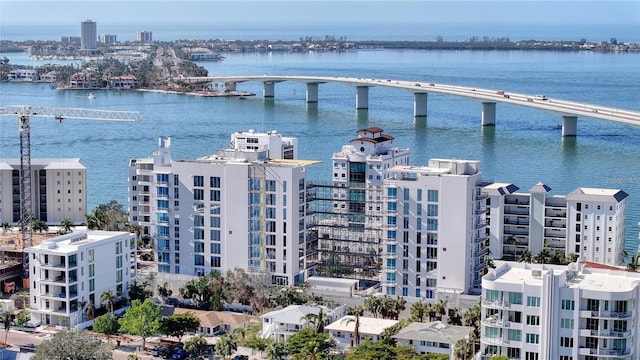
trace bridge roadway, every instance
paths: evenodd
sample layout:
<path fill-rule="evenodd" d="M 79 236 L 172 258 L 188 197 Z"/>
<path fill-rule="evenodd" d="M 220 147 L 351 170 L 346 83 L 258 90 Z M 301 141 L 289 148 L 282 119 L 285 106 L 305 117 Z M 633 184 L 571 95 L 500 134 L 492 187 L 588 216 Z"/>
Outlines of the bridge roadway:
<path fill-rule="evenodd" d="M 193 77 L 179 79 L 190 83 L 215 82 L 224 83 L 227 90 L 235 91 L 238 83 L 253 81 L 263 82 L 263 97 L 268 98 L 275 98 L 275 84 L 279 82 L 290 81 L 305 83 L 307 87 L 306 92 L 306 103 L 318 103 L 318 85 L 326 83 L 338 83 L 356 87 L 356 109 L 368 109 L 368 92 L 370 87 L 383 87 L 394 88 L 414 93 L 414 114 L 416 118 L 427 117 L 427 94 L 433 93 L 457 96 L 467 98 L 482 103 L 482 116 L 481 120 L 483 126 L 495 126 L 496 116 L 496 102 L 504 103 L 538 109 L 551 112 L 562 117 L 562 136 L 577 136 L 577 116 L 610 121 L 636 126 L 640 126 L 640 111 L 635 111 L 576 102 L 553 98 L 542 99 L 534 95 L 510 92 L 506 91 L 413 81 L 384 79 L 339 77 L 297 76 L 280 76 L 264 75 L 260 76 Z"/>

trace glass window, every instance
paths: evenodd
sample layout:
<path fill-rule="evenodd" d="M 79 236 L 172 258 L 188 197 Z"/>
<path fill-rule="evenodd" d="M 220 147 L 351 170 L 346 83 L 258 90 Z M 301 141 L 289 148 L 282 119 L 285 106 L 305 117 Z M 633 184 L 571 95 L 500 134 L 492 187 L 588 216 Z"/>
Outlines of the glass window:
<path fill-rule="evenodd" d="M 532 307 L 540 307 L 540 297 L 532 297 L 528 296 L 527 299 L 527 306 Z"/>
<path fill-rule="evenodd" d="M 438 190 L 428 190 L 427 193 L 427 198 L 428 202 L 438 202 Z"/>
<path fill-rule="evenodd" d="M 511 329 L 509 329 L 508 332 L 508 340 L 511 341 L 521 341 L 521 330 Z"/>
<path fill-rule="evenodd" d="M 193 186 L 198 187 L 203 187 L 204 185 L 204 177 L 202 176 L 194 176 Z"/>
<path fill-rule="evenodd" d="M 510 304 L 514 304 L 521 305 L 522 303 L 522 293 L 516 292 L 509 292 L 509 302 Z"/>

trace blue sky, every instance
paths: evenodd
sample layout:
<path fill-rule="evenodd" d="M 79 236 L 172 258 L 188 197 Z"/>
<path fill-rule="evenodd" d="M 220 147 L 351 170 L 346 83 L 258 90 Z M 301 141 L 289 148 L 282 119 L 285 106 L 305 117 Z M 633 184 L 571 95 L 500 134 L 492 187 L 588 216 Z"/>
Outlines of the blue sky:
<path fill-rule="evenodd" d="M 383 1 L 345 0 L 341 1 L 307 0 L 285 1 L 253 0 L 217 1 L 213 0 L 187 1 L 144 0 L 130 1 L 108 0 L 71 0 L 67 1 L 51 0 L 0 0 L 0 22 L 7 25 L 30 24 L 62 24 L 77 23 L 88 18 L 103 24 L 156 24 L 161 21 L 170 24 L 203 23 L 219 23 L 223 24 L 247 22 L 297 23 L 330 24 L 351 22 L 355 24 L 376 21 L 391 23 L 403 22 L 414 23 L 520 24 L 578 24 L 582 25 L 617 24 L 637 24 L 640 32 L 640 1 L 522 1 L 518 0 L 504 1 L 462 1 L 458 0 L 438 1 L 419 0 L 409 1 Z"/>

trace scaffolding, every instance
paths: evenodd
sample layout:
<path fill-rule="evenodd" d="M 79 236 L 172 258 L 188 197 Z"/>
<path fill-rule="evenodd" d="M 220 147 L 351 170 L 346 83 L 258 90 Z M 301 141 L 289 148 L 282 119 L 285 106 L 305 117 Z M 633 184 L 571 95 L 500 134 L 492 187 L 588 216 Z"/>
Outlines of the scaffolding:
<path fill-rule="evenodd" d="M 382 187 L 368 186 L 364 184 L 358 186 L 352 183 L 349 187 L 328 182 L 309 182 L 307 188 L 307 266 L 313 274 L 318 275 L 336 277 L 351 277 L 377 279 L 382 265 L 383 215 Z"/>

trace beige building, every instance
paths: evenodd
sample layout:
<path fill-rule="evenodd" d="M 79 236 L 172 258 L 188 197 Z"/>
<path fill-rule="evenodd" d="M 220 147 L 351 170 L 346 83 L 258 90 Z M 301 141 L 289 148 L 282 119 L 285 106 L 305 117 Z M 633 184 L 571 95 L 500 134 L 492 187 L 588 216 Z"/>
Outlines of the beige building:
<path fill-rule="evenodd" d="M 32 182 L 32 214 L 34 219 L 38 219 L 50 224 L 58 225 L 63 219 L 70 219 L 75 225 L 83 222 L 87 213 L 87 203 L 86 168 L 78 158 L 55 159 L 31 158 Z M 0 221 L 16 224 L 20 217 L 20 159 L 0 159 Z"/>

